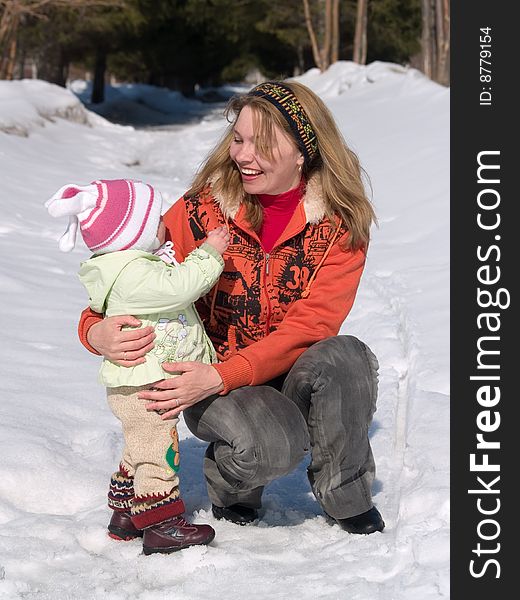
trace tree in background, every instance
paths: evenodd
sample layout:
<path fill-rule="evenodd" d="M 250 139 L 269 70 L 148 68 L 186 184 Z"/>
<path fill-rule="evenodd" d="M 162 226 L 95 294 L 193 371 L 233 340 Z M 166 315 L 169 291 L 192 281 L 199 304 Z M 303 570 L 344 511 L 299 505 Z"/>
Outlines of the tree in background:
<path fill-rule="evenodd" d="M 449 85 L 450 77 L 450 66 L 449 62 L 450 46 L 450 0 L 421 0 L 422 18 L 422 34 L 421 38 L 422 54 L 422 69 L 425 74 L 432 79 L 444 85 Z"/>
<path fill-rule="evenodd" d="M 420 52 L 421 20 L 421 13 L 420 0 L 373 0 L 368 3 L 367 16 L 367 63 L 377 60 L 393 62 L 400 64 L 410 64 L 411 57 Z"/>
<path fill-rule="evenodd" d="M 140 27 L 143 23 L 143 17 L 132 0 L 117 0 L 110 5 L 102 6 L 86 11 L 82 16 L 79 28 L 76 32 L 75 60 L 81 60 L 77 53 L 78 46 L 81 47 L 81 56 L 87 56 L 88 63 L 92 65 L 94 76 L 93 75 L 91 102 L 95 104 L 104 101 L 105 82 L 109 56 L 114 53 L 126 51 L 133 46 Z"/>
<path fill-rule="evenodd" d="M 38 77 L 65 86 L 71 64 L 94 74 L 92 102 L 102 101 L 107 72 L 121 81 L 140 82 L 171 88 L 192 95 L 197 86 L 218 85 L 226 81 L 240 81 L 253 72 L 260 78 L 282 78 L 299 74 L 316 65 L 322 72 L 338 60 L 353 60 L 361 64 L 377 60 L 408 64 L 417 59 L 427 75 L 443 83 L 449 82 L 449 0 L 291 0 L 273 4 L 271 0 L 0 0 L 0 78 L 12 78 L 15 70 L 23 76 L 24 57 L 28 55 L 35 63 Z"/>
<path fill-rule="evenodd" d="M 366 64 L 367 54 L 367 28 L 368 6 L 368 0 L 357 0 L 357 8 L 355 32 L 354 38 L 353 61 L 360 64 Z"/>
<path fill-rule="evenodd" d="M 181 91 L 185 95 L 193 95 L 197 86 L 207 86 L 218 85 L 225 81 L 241 81 L 255 68 L 267 77 L 283 77 L 291 74 L 298 59 L 296 50 L 286 37 L 264 26 L 266 17 L 271 8 L 269 0 L 185 0 L 179 3 L 168 0 L 136 0 L 144 20 L 132 47 L 111 55 L 109 65 L 111 72 L 121 79 L 140 81 Z"/>
<path fill-rule="evenodd" d="M 331 61 L 333 30 L 338 31 L 338 26 L 333 24 L 333 5 L 332 0 L 320 0 L 313 2 L 310 0 L 302 0 L 306 26 L 308 33 L 315 65 L 323 72 L 330 66 Z M 335 40 L 337 46 L 335 50 L 339 49 L 339 35 Z"/>
<path fill-rule="evenodd" d="M 412 55 L 418 52 L 420 48 L 419 44 L 421 20 L 420 0 L 374 0 L 370 3 L 366 0 L 301 0 L 314 64 L 322 71 L 326 70 L 332 63 L 341 58 L 364 64 L 368 61 L 377 60 L 386 60 L 401 63 L 407 63 Z"/>
<path fill-rule="evenodd" d="M 298 75 L 302 73 L 314 63 L 310 52 L 309 39 L 305 23 L 305 17 L 302 8 L 302 0 L 286 0 L 285 2 L 279 3 L 271 3 L 263 18 L 257 25 L 260 32 L 265 32 L 275 36 L 287 47 L 291 49 L 289 55 L 294 56 L 294 61 L 287 73 L 287 74 Z"/>
<path fill-rule="evenodd" d="M 18 47 L 20 27 L 36 20 L 43 20 L 48 21 L 49 12 L 61 8 L 67 10 L 74 10 L 88 7 L 117 5 L 121 6 L 123 0 L 0 0 L 0 8 L 2 12 L 0 18 L 0 79 L 12 79 L 16 63 Z"/>

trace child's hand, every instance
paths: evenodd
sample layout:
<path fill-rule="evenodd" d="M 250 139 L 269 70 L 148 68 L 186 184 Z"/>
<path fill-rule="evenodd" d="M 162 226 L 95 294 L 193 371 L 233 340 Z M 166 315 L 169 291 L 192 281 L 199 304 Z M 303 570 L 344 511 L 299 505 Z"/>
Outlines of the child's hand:
<path fill-rule="evenodd" d="M 220 226 L 213 230 L 208 233 L 206 241 L 208 243 L 212 246 L 221 254 L 228 248 L 231 238 L 229 232 L 225 226 Z"/>

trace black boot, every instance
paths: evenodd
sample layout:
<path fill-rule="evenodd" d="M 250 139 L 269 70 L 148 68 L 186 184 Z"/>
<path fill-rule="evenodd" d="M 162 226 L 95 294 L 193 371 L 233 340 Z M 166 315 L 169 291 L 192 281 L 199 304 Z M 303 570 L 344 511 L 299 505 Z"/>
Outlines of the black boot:
<path fill-rule="evenodd" d="M 385 524 L 380 513 L 374 505 L 372 508 L 365 512 L 348 518 L 338 519 L 331 519 L 335 522 L 344 530 L 349 533 L 360 534 L 369 534 L 383 531 Z"/>
<path fill-rule="evenodd" d="M 224 519 L 239 525 L 244 525 L 254 522 L 258 517 L 258 512 L 256 509 L 237 504 L 232 505 L 228 507 L 219 507 L 213 504 L 212 505 L 212 512 L 214 517 L 219 520 Z"/>

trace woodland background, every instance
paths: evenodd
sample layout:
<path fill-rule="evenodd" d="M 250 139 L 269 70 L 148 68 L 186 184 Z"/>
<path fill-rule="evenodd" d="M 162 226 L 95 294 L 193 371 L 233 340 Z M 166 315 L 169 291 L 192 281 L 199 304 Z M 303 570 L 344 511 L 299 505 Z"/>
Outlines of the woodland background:
<path fill-rule="evenodd" d="M 218 86 L 225 82 L 248 81 L 255 84 L 266 79 L 298 76 L 314 66 L 323 72 L 337 60 L 351 60 L 360 64 L 383 61 L 412 66 L 442 85 L 449 86 L 450 16 L 450 0 L 286 0 L 282 2 L 265 0 L 0 0 L 0 79 L 8 80 L 28 78 L 45 80 L 63 86 L 73 78 L 92 80 L 92 103 L 104 102 L 105 83 L 121 81 L 148 84 L 170 88 L 192 97 L 199 87 Z"/>

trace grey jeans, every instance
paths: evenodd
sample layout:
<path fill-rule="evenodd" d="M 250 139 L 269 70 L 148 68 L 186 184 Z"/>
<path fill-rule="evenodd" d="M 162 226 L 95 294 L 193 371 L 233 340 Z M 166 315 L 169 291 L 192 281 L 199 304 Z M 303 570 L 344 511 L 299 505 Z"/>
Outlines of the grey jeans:
<path fill-rule="evenodd" d="M 210 443 L 206 453 L 204 468 L 210 500 L 218 506 L 228 506 L 236 503 L 255 508 L 260 507 L 263 487 L 273 480 L 292 472 L 311 448 L 311 459 L 307 474 L 314 494 L 324 511 L 334 518 L 345 518 L 365 512 L 372 507 L 371 487 L 376 472 L 367 432 L 376 406 L 378 373 L 377 359 L 365 344 L 353 336 L 336 336 L 318 342 L 303 353 L 286 375 L 265 385 L 241 387 L 224 396 L 212 396 L 184 411 L 185 422 L 194 435 Z"/>

